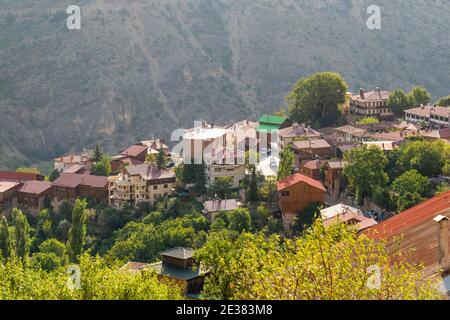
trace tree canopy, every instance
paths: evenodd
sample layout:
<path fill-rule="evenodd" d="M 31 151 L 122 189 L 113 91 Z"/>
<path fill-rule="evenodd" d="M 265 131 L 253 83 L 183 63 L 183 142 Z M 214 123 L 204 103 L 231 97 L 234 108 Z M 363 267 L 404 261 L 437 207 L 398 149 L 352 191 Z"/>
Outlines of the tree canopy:
<path fill-rule="evenodd" d="M 370 196 L 378 186 L 385 186 L 388 181 L 388 177 L 384 170 L 384 168 L 387 163 L 387 159 L 382 150 L 375 146 L 369 146 L 363 145 L 362 147 L 351 149 L 345 153 L 345 158 L 348 162 L 344 169 L 344 175 L 348 183 L 348 187 L 355 194 L 357 202 L 362 203 L 365 196 Z"/>
<path fill-rule="evenodd" d="M 339 74 L 330 72 L 325 72 L 321 73 L 317 73 L 309 77 L 301 79 L 295 84 L 292 90 L 286 98 L 288 104 L 289 116 L 291 120 L 299 122 L 309 122 L 315 126 L 321 127 L 336 124 L 340 117 L 340 113 L 338 106 L 346 102 L 346 94 L 348 87 L 345 81 Z"/>
<path fill-rule="evenodd" d="M 319 220 L 302 237 L 282 241 L 278 235 L 273 235 L 268 238 L 261 234 L 244 233 L 237 235 L 226 231 L 210 234 L 206 245 L 196 252 L 196 257 L 211 274 L 205 279 L 204 296 L 216 299 L 273 299 L 290 300 L 313 299 L 323 300 L 362 299 L 374 300 L 391 299 L 434 299 L 440 297 L 430 281 L 422 281 L 420 272 L 403 260 L 394 264 L 383 243 L 375 241 L 364 235 L 357 235 L 356 229 L 340 222 L 325 228 Z M 379 274 L 374 274 L 369 267 L 379 270 Z M 396 256 L 402 257 L 400 250 Z"/>

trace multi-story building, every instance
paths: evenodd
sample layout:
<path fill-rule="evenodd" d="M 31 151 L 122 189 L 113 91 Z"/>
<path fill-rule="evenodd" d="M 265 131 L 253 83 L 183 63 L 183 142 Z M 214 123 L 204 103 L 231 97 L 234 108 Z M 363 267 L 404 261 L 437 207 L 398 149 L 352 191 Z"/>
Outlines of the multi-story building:
<path fill-rule="evenodd" d="M 412 108 L 405 111 L 405 118 L 407 122 L 418 123 L 423 123 L 435 126 L 441 128 L 450 127 L 450 107 L 426 106 L 421 105 L 420 107 Z"/>
<path fill-rule="evenodd" d="M 54 167 L 58 172 L 62 172 L 73 166 L 79 165 L 84 167 L 86 171 L 90 172 L 92 165 L 92 161 L 91 159 L 93 154 L 91 150 L 85 150 L 79 154 L 74 154 L 56 158 L 54 160 Z"/>
<path fill-rule="evenodd" d="M 205 161 L 206 178 L 207 186 L 214 182 L 218 178 L 227 177 L 231 178 L 232 187 L 238 188 L 243 181 L 245 177 L 245 153 L 241 151 L 230 148 L 223 148 L 218 150 L 210 155 L 210 158 Z"/>
<path fill-rule="evenodd" d="M 364 89 L 360 89 L 359 95 L 352 95 L 350 98 L 350 112 L 353 114 L 365 116 L 380 117 L 380 118 L 391 117 L 394 115 L 392 109 L 388 107 L 387 103 L 390 95 L 390 91 L 382 91 L 378 86 L 375 90 L 367 92 Z"/>
<path fill-rule="evenodd" d="M 122 169 L 118 176 L 108 177 L 109 185 L 109 204 L 121 208 L 126 205 L 136 206 L 140 203 L 149 203 L 153 205 L 158 198 L 172 195 L 174 186 L 176 179 L 175 175 L 172 171 L 147 164 L 130 165 Z"/>
<path fill-rule="evenodd" d="M 294 123 L 292 126 L 278 130 L 279 140 L 279 144 L 282 149 L 289 144 L 295 141 L 305 140 L 312 139 L 321 139 L 321 134 L 313 129 L 309 126 L 302 124 Z"/>
<path fill-rule="evenodd" d="M 56 180 L 52 182 L 53 190 L 53 198 L 52 205 L 58 208 L 62 201 L 68 201 L 72 202 L 79 198 L 87 198 L 97 202 L 105 202 L 108 195 L 108 178 L 103 176 L 95 176 L 87 174 L 78 174 L 62 173 Z"/>

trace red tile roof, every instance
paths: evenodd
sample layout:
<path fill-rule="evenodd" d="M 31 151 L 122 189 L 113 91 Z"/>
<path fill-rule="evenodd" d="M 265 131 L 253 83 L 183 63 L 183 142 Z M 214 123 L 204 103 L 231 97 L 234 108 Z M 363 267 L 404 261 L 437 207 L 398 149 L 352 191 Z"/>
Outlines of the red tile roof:
<path fill-rule="evenodd" d="M 277 191 L 281 191 L 291 186 L 301 182 L 309 185 L 315 188 L 323 191 L 326 192 L 325 188 L 320 181 L 318 181 L 304 175 L 298 173 L 287 177 L 277 182 Z"/>
<path fill-rule="evenodd" d="M 22 193 L 35 194 L 39 195 L 48 190 L 52 188 L 52 183 L 47 181 L 26 181 L 18 191 Z"/>
<path fill-rule="evenodd" d="M 136 144 L 137 145 L 132 145 L 132 146 L 120 152 L 121 155 L 129 156 L 133 157 L 137 157 L 138 156 L 145 151 L 145 153 L 148 149 L 148 147 L 144 145 Z"/>
<path fill-rule="evenodd" d="M 149 164 L 140 164 L 138 165 L 133 165 L 125 167 L 125 171 L 130 175 L 140 175 L 144 180 L 165 179 L 175 178 L 175 174 L 171 171 L 167 169 L 163 169 L 156 167 L 158 166 L 153 166 Z"/>
<path fill-rule="evenodd" d="M 21 181 L 37 180 L 41 181 L 44 180 L 44 176 L 39 174 L 29 173 L 24 173 L 5 171 L 0 171 L 0 180 L 3 181 L 18 181 L 23 182 Z"/>
<path fill-rule="evenodd" d="M 66 187 L 71 188 L 75 188 L 79 186 L 79 185 L 83 185 L 98 188 L 106 188 L 108 183 L 108 178 L 103 176 L 97 176 L 86 174 L 71 174 L 63 173 L 51 184 L 54 186 Z"/>
<path fill-rule="evenodd" d="M 305 149 L 314 149 L 331 148 L 330 144 L 325 140 L 323 139 L 319 139 L 315 140 L 305 140 L 297 141 L 293 142 L 293 147 L 298 150 Z"/>
<path fill-rule="evenodd" d="M 323 163 L 323 161 L 321 160 L 312 160 L 307 162 L 301 167 L 303 168 L 312 169 L 310 170 L 315 170 L 320 169 Z"/>

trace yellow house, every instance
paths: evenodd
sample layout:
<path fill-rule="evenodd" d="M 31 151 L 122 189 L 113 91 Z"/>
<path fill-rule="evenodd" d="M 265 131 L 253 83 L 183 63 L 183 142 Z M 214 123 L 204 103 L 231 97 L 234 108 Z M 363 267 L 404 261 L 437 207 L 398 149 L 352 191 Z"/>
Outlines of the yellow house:
<path fill-rule="evenodd" d="M 169 170 L 146 164 L 140 164 L 125 167 L 118 176 L 109 178 L 109 201 L 110 205 L 120 208 L 126 205 L 136 206 L 140 203 L 146 202 L 153 205 L 158 198 L 168 196 L 172 194 L 174 185 L 176 181 L 175 174 Z"/>

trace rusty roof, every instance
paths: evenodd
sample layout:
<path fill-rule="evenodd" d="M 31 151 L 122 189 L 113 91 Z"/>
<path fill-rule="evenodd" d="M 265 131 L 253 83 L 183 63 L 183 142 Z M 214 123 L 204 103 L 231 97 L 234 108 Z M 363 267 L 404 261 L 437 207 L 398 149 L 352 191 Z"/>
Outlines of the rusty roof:
<path fill-rule="evenodd" d="M 125 171 L 130 175 L 139 175 L 145 180 L 166 179 L 175 178 L 175 174 L 171 171 L 167 169 L 161 168 L 148 164 L 140 164 L 136 165 L 132 165 L 125 167 Z"/>
<path fill-rule="evenodd" d="M 14 172 L 10 171 L 0 171 L 0 180 L 5 181 L 20 181 L 18 182 L 33 180 L 40 180 L 40 181 L 44 180 L 44 176 L 39 174 L 31 173 Z"/>
<path fill-rule="evenodd" d="M 320 181 L 316 180 L 313 179 L 304 175 L 298 173 L 293 175 L 292 175 L 285 178 L 277 182 L 277 191 L 281 191 L 298 183 L 305 183 L 316 189 L 326 192 L 325 188 Z"/>
<path fill-rule="evenodd" d="M 120 152 L 120 155 L 135 157 L 139 156 L 141 153 L 146 152 L 147 152 L 148 148 L 146 145 L 139 144 L 135 144 L 124 150 Z"/>
<path fill-rule="evenodd" d="M 432 220 L 439 214 L 450 217 L 450 191 L 441 194 L 403 212 L 365 231 L 367 235 L 375 239 L 382 239 L 387 241 L 387 247 L 388 251 L 394 252 L 401 248 L 411 252 L 404 257 L 412 264 L 417 265 L 422 264 L 428 270 L 435 270 L 438 264 L 438 236 L 436 222 Z"/>
<path fill-rule="evenodd" d="M 21 183 L 9 181 L 0 181 L 0 193 L 1 193 L 5 192 L 19 185 Z"/>
<path fill-rule="evenodd" d="M 51 184 L 54 186 L 73 188 L 75 188 L 81 185 L 89 186 L 95 188 L 106 188 L 108 183 L 108 178 L 103 176 L 97 176 L 86 174 L 81 174 L 63 173 Z"/>
<path fill-rule="evenodd" d="M 47 181 L 26 181 L 21 187 L 18 191 L 22 193 L 34 194 L 38 195 L 43 193 L 43 192 L 47 191 L 52 188 L 52 183 Z"/>
<path fill-rule="evenodd" d="M 330 144 L 325 140 L 323 139 L 318 139 L 316 140 L 305 140 L 297 141 L 293 142 L 293 147 L 298 150 L 303 149 L 316 149 L 327 148 L 331 148 Z"/>

